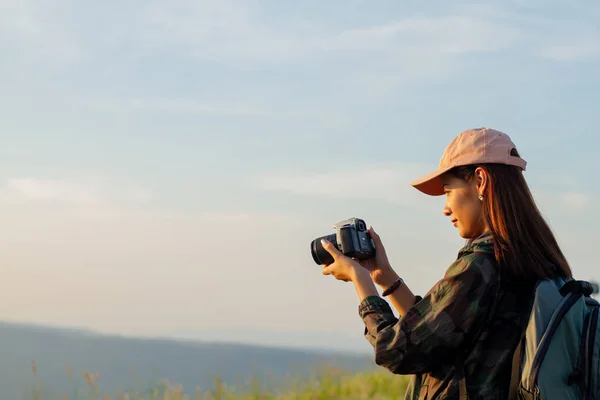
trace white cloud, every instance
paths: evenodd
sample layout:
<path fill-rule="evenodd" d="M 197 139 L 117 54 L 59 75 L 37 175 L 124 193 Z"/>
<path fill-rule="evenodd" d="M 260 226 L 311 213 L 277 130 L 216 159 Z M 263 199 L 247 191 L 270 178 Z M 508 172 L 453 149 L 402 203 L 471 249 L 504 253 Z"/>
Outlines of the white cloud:
<path fill-rule="evenodd" d="M 167 48 L 202 59 L 233 65 L 237 68 L 268 64 L 294 63 L 309 64 L 333 58 L 348 57 L 374 62 L 383 67 L 392 63 L 412 72 L 419 73 L 423 67 L 435 65 L 439 69 L 444 70 L 445 62 L 456 56 L 470 53 L 494 51 L 509 46 L 517 40 L 518 32 L 515 28 L 482 18 L 468 10 L 445 16 L 435 17 L 410 16 L 370 25 L 344 28 L 334 28 L 317 23 L 300 23 L 287 15 L 280 23 L 274 22 L 264 23 L 256 12 L 230 2 L 221 4 L 179 2 L 177 6 L 172 3 L 155 5 L 144 10 L 138 37 L 140 46 L 151 51 L 160 51 Z"/>
<path fill-rule="evenodd" d="M 560 182 L 550 187 L 546 185 L 543 189 L 533 184 L 531 190 L 535 200 L 543 214 L 548 218 L 558 223 L 564 223 L 567 227 L 573 224 L 575 219 L 582 218 L 585 220 L 594 215 L 596 211 L 594 205 L 596 201 L 592 195 L 573 188 L 573 184 Z"/>
<path fill-rule="evenodd" d="M 91 109 L 114 112 L 130 112 L 135 111 L 157 113 L 155 112 L 166 113 L 199 114 L 213 114 L 231 116 L 259 116 L 270 115 L 267 111 L 259 109 L 254 105 L 244 104 L 223 103 L 218 105 L 211 103 L 207 103 L 191 98 L 170 98 L 166 97 L 156 98 L 131 98 L 121 97 L 118 99 L 107 99 L 97 98 L 84 98 L 72 102 Z"/>
<path fill-rule="evenodd" d="M 539 53 L 546 57 L 561 59 L 595 55 L 596 36 L 581 39 L 579 33 L 566 34 L 571 28 L 563 23 L 554 34 L 551 24 L 538 18 L 532 22 L 512 7 L 473 6 L 451 7 L 444 13 L 391 14 L 389 18 L 363 24 L 333 25 L 316 18 L 307 23 L 291 14 L 270 18 L 264 10 L 239 1 L 199 2 L 182 0 L 165 3 L 154 1 L 137 4 L 120 3 L 117 11 L 111 3 L 99 3 L 89 8 L 70 0 L 62 0 L 62 6 L 50 9 L 49 5 L 33 0 L 22 3 L 10 2 L 0 20 L 6 42 L 12 43 L 9 70 L 20 76 L 23 84 L 31 83 L 32 68 L 40 62 L 32 63 L 21 54 L 52 57 L 62 61 L 65 68 L 81 69 L 80 61 L 85 63 L 84 71 L 93 65 L 95 76 L 109 77 L 113 83 L 124 79 L 127 87 L 130 72 L 138 70 L 138 63 L 167 53 L 201 68 L 207 62 L 238 70 L 287 66 L 307 70 L 314 66 L 332 87 L 311 95 L 304 92 L 288 96 L 285 87 L 265 85 L 257 88 L 235 83 L 223 87 L 202 89 L 202 94 L 194 98 L 159 98 L 148 92 L 142 94 L 119 90 L 119 99 L 97 90 L 88 98 L 78 102 L 75 88 L 69 94 L 73 100 L 68 103 L 119 112 L 133 110 L 196 114 L 280 116 L 295 113 L 314 116 L 326 107 L 328 112 L 354 102 L 362 104 L 377 101 L 403 84 L 448 75 L 460 69 L 466 55 L 511 50 Z M 330 66 L 344 64 L 344 69 L 329 70 Z M 112 29 L 99 31 L 99 27 L 109 23 Z M 580 45 L 572 45 L 572 40 L 581 40 Z M 70 20 L 76 14 L 77 21 Z"/>
<path fill-rule="evenodd" d="M 23 178 L 19 179 L 8 179 L 8 190 L 16 193 L 28 199 L 41 200 L 54 200 L 63 202 L 92 204 L 100 202 L 102 197 L 97 186 L 93 184 L 85 183 L 78 183 L 61 180 L 44 180 L 29 178 Z"/>
<path fill-rule="evenodd" d="M 20 56 L 34 56 L 29 60 L 35 63 L 34 58 L 43 57 L 57 61 L 73 62 L 80 59 L 84 52 L 83 48 L 79 43 L 78 36 L 67 30 L 68 25 L 65 20 L 67 15 L 63 11 L 69 6 L 68 1 L 60 0 L 47 3 L 33 0 L 13 1 L 9 0 L 0 2 L 0 32 L 7 45 L 17 51 Z"/>
<path fill-rule="evenodd" d="M 416 165 L 366 165 L 353 169 L 347 169 L 321 173 L 305 174 L 274 173 L 262 175 L 256 179 L 256 183 L 265 190 L 290 192 L 301 195 L 312 195 L 351 199 L 360 199 L 382 201 L 405 206 L 418 207 L 423 205 L 424 195 L 409 185 L 412 181 L 425 173 L 426 168 Z"/>
<path fill-rule="evenodd" d="M 435 169 L 435 166 L 384 164 L 364 165 L 354 169 L 334 170 L 329 172 L 315 173 L 287 173 L 283 172 L 266 174 L 257 177 L 255 181 L 258 186 L 265 190 L 286 192 L 300 195 L 319 196 L 343 199 L 366 200 L 372 200 L 416 208 L 421 207 L 429 207 L 434 204 L 438 206 L 439 198 L 426 196 L 410 186 L 410 182 Z M 573 215 L 588 211 L 594 200 L 589 194 L 571 190 L 573 179 L 569 179 L 565 176 L 563 181 L 554 184 L 553 192 L 557 191 L 562 194 L 557 195 L 546 190 L 537 189 L 535 183 L 532 191 L 535 199 L 543 210 L 557 216 L 567 213 Z M 566 192 L 561 191 L 560 187 L 570 189 Z"/>
<path fill-rule="evenodd" d="M 403 65 L 421 65 L 453 55 L 494 50 L 515 43 L 517 32 L 514 28 L 485 19 L 471 9 L 458 10 L 446 16 L 434 17 L 414 16 L 395 18 L 376 24 L 343 28 L 330 26 L 324 23 L 299 21 L 292 15 L 284 15 L 280 21 L 259 14 L 264 10 L 249 8 L 247 3 L 231 1 L 199 2 L 183 0 L 166 3 L 153 1 L 133 6 L 121 4 L 117 16 L 113 7 L 98 5 L 87 10 L 77 3 L 65 0 L 62 8 L 72 8 L 83 20 L 94 21 L 89 24 L 67 24 L 69 15 L 56 9 L 50 9 L 40 2 L 32 1 L 20 6 L 10 6 L 5 29 L 22 41 L 33 35 L 36 44 L 35 51 L 58 51 L 56 55 L 75 54 L 84 50 L 88 56 L 114 51 L 125 43 L 129 46 L 129 58 L 166 50 L 195 58 L 223 63 L 242 69 L 260 64 L 305 63 L 321 62 L 323 58 L 350 56 L 360 58 L 366 54 L 375 55 L 384 63 L 388 57 Z M 112 28 L 97 35 L 98 21 L 110 21 Z M 65 26 L 73 26 L 67 33 Z"/>
<path fill-rule="evenodd" d="M 339 51 L 346 50 L 372 52 L 382 52 L 400 56 L 408 54 L 415 55 L 425 55 L 462 54 L 494 51 L 511 45 L 517 38 L 519 32 L 514 28 L 487 20 L 483 20 L 473 15 L 462 14 L 439 17 L 410 17 L 401 19 L 385 24 L 348 30 L 329 38 L 322 47 L 328 50 Z"/>
<path fill-rule="evenodd" d="M 152 197 L 151 193 L 149 191 L 141 189 L 128 189 L 125 194 L 125 199 L 126 199 L 131 202 L 136 203 L 146 203 L 151 201 Z"/>
<path fill-rule="evenodd" d="M 182 56 L 219 63 L 241 69 L 286 63 L 322 65 L 324 59 L 339 58 L 360 60 L 361 64 L 347 64 L 346 69 L 355 70 L 367 63 L 392 76 L 392 70 L 401 67 L 396 76 L 413 73 L 419 76 L 443 72 L 454 66 L 456 59 L 467 54 L 498 51 L 510 48 L 529 51 L 533 48 L 545 57 L 559 60 L 598 55 L 598 35 L 592 21 L 579 24 L 563 22 L 521 12 L 523 6 L 512 4 L 501 7 L 472 5 L 451 7 L 443 14 L 425 14 L 421 13 L 390 15 L 389 19 L 363 25 L 333 26 L 315 18 L 309 22 L 284 14 L 274 18 L 262 9 L 250 7 L 249 3 L 222 0 L 218 2 L 181 0 L 166 3 L 153 1 L 132 5 L 119 3 L 118 11 L 109 3 L 87 8 L 72 0 L 62 0 L 61 8 L 33 0 L 21 2 L 4 2 L 0 19 L 6 37 L 19 44 L 16 49 L 27 48 L 38 54 L 54 55 L 59 58 L 85 56 L 106 65 L 106 56 L 118 51 L 120 55 L 126 46 L 127 56 L 110 57 L 110 65 L 133 63 L 137 58 L 166 51 Z M 111 29 L 97 33 L 101 24 L 110 22 Z M 77 20 L 70 20 L 76 14 Z"/>
<path fill-rule="evenodd" d="M 540 50 L 540 54 L 544 57 L 557 61 L 576 61 L 582 59 L 586 59 L 600 56 L 600 34 L 594 34 L 582 33 L 574 37 L 558 38 L 555 42 L 544 45 Z"/>
<path fill-rule="evenodd" d="M 27 178 L 12 178 L 7 180 L 4 188 L 0 192 L 0 201 L 11 204 L 35 203 L 64 205 L 87 206 L 98 206 L 116 203 L 145 203 L 151 200 L 151 194 L 147 191 L 142 189 L 129 187 L 120 187 L 103 179 L 93 178 L 82 180 L 56 179 L 41 179 L 25 177 Z"/>
<path fill-rule="evenodd" d="M 578 192 L 568 192 L 560 196 L 560 201 L 567 211 L 572 213 L 576 213 L 585 212 L 592 203 L 592 198 L 588 195 L 584 193 Z"/>
<path fill-rule="evenodd" d="M 503 9 L 490 9 L 490 15 L 496 15 L 513 24 L 521 27 L 519 40 L 520 49 L 543 58 L 559 62 L 584 60 L 600 56 L 600 33 L 597 26 L 597 20 L 600 15 L 600 8 L 597 2 L 590 2 L 586 4 L 561 1 L 548 2 L 527 1 L 514 7 Z"/>

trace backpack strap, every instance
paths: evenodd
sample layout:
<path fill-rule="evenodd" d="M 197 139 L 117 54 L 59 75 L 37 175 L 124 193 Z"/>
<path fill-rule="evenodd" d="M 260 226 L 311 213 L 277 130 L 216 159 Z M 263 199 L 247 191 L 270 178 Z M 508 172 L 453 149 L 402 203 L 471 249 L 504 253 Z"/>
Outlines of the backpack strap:
<path fill-rule="evenodd" d="M 535 358 L 531 373 L 529 386 L 534 387 L 537 383 L 537 379 L 541 365 L 548 350 L 551 340 L 551 339 L 564 317 L 580 297 L 582 293 L 577 294 L 575 293 L 569 293 L 566 299 L 551 319 L 546 330 L 545 337 L 541 342 Z"/>
<path fill-rule="evenodd" d="M 569 386 L 576 384 L 579 386 L 581 393 L 585 395 L 588 389 L 586 383 L 589 372 L 589 361 L 587 358 L 589 350 L 588 348 L 590 340 L 590 326 L 591 318 L 593 313 L 589 313 L 585 319 L 582 331 L 581 344 L 580 342 L 579 351 L 578 362 L 575 368 L 568 377 L 567 382 Z"/>
<path fill-rule="evenodd" d="M 537 383 L 537 378 L 545 355 L 548 350 L 551 338 L 564 317 L 575 303 L 582 297 L 590 298 L 595 288 L 587 281 L 570 279 L 558 290 L 565 299 L 549 322 L 546 332 L 547 338 L 540 343 L 529 379 L 529 387 L 534 388 Z M 577 383 L 580 388 L 584 400 L 593 400 L 592 389 L 588 383 L 592 380 L 591 361 L 590 352 L 593 352 L 593 341 L 596 337 L 590 337 L 590 329 L 597 321 L 597 314 L 593 310 L 584 321 L 583 333 L 579 353 L 578 365 L 568 378 L 568 385 Z M 520 391 L 521 369 L 528 323 L 526 323 L 517 346 L 513 354 L 511 377 L 508 400 L 516 400 Z M 529 309 L 530 311 L 535 300 L 536 292 L 534 288 Z"/>
<path fill-rule="evenodd" d="M 596 340 L 596 333 L 597 331 L 600 307 L 596 306 L 589 315 L 589 325 L 587 331 L 587 350 L 585 359 L 587 362 L 586 369 L 587 374 L 586 378 L 587 388 L 584 398 L 586 400 L 591 400 L 595 398 L 594 389 L 594 381 L 596 377 L 594 376 L 595 370 L 593 365 L 594 361 L 594 350 L 597 345 Z"/>
<path fill-rule="evenodd" d="M 594 291 L 594 288 L 592 284 L 586 281 L 578 280 L 569 280 L 560 288 L 560 292 L 563 297 L 570 293 L 578 295 L 582 295 L 589 298 Z"/>

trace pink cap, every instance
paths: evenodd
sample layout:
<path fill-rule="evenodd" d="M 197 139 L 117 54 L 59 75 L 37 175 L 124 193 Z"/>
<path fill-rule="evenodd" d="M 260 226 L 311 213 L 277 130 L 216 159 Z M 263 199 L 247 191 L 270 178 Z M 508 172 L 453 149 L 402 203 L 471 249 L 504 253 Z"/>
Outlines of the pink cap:
<path fill-rule="evenodd" d="M 489 163 L 502 164 L 516 166 L 525 171 L 527 162 L 524 159 L 511 155 L 511 151 L 517 148 L 507 134 L 490 128 L 480 128 L 467 130 L 462 132 L 447 146 L 441 159 L 437 170 L 411 183 L 412 186 L 424 193 L 429 195 L 436 196 L 444 194 L 440 177 L 446 172 L 455 167 L 476 164 L 484 164 Z"/>

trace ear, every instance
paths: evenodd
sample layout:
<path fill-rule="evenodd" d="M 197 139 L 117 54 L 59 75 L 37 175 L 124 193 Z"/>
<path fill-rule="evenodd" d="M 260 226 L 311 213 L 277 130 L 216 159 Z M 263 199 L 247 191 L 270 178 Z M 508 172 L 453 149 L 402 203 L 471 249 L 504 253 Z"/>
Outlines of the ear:
<path fill-rule="evenodd" d="M 489 182 L 489 175 L 487 171 L 483 168 L 481 167 L 477 167 L 474 173 L 475 182 L 477 191 L 479 195 L 484 195 L 485 192 L 487 187 L 487 183 Z"/>

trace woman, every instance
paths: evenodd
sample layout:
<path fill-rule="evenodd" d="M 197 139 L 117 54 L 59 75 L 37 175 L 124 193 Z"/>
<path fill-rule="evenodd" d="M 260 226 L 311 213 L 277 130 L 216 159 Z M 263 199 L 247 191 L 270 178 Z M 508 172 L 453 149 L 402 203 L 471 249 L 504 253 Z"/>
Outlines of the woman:
<path fill-rule="evenodd" d="M 571 276 L 571 270 L 552 233 L 536 206 L 523 175 L 526 165 L 509 136 L 493 129 L 482 128 L 463 131 L 447 147 L 436 171 L 411 184 L 426 195 L 446 196 L 444 212 L 467 242 L 444 275 L 424 297 L 414 295 L 390 264 L 380 237 L 370 228 L 377 250 L 376 258 L 362 263 L 342 255 L 331 243 L 324 242 L 324 246 L 334 257 L 334 262 L 323 267 L 323 275 L 333 275 L 336 279 L 353 282 L 360 300 L 359 312 L 365 324 L 365 336 L 374 348 L 375 362 L 394 373 L 414 375 L 405 399 L 453 399 L 464 398 L 475 399 L 507 399 L 511 375 L 512 356 L 529 316 L 528 306 L 536 280 Z M 380 297 L 375 285 L 379 285 L 401 317 L 396 318 L 387 302 Z"/>

